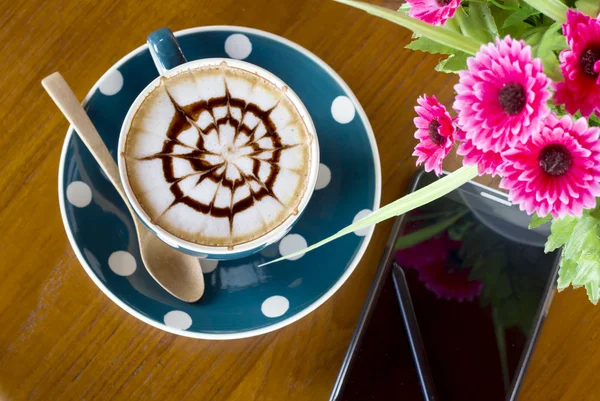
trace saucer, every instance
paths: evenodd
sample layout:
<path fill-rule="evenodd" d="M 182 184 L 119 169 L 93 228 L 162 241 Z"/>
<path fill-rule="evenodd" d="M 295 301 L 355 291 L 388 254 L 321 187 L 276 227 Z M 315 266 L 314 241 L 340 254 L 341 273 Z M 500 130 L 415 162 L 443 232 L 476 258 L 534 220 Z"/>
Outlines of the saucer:
<path fill-rule="evenodd" d="M 226 262 L 201 260 L 207 290 L 202 299 L 192 304 L 182 302 L 170 295 L 154 282 L 142 265 L 133 222 L 122 200 L 83 144 L 70 128 L 66 136 L 60 161 L 58 186 L 61 213 L 68 238 L 82 266 L 97 286 L 114 302 L 133 316 L 155 327 L 183 336 L 207 339 L 232 339 L 259 335 L 284 327 L 313 311 L 338 290 L 355 268 L 369 243 L 374 228 L 355 232 L 301 257 L 262 267 L 258 265 L 301 249 L 326 237 L 379 207 L 381 186 L 379 157 L 373 132 L 364 111 L 349 88 L 331 68 L 309 51 L 279 36 L 253 29 L 229 26 L 214 26 L 184 30 L 175 34 L 188 60 L 216 57 L 241 59 L 267 69 L 288 84 L 304 103 L 315 124 L 319 140 L 321 161 L 316 189 L 305 211 L 290 233 L 279 242 L 250 257 Z M 84 100 L 86 110 L 115 159 L 120 128 L 127 112 L 137 95 L 158 75 L 146 45 L 131 52 L 109 69 L 93 87 Z"/>

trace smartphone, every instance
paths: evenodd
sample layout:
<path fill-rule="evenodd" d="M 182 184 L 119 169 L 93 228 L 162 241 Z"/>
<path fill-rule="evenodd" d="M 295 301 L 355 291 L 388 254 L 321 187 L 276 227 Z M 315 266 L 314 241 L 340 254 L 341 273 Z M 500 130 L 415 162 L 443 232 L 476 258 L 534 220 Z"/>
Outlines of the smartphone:
<path fill-rule="evenodd" d="M 370 400 L 515 401 L 539 332 L 554 293 L 560 253 L 544 253 L 544 244 L 549 232 L 548 225 L 528 230 L 530 217 L 509 202 L 506 195 L 473 182 L 468 183 L 442 198 L 397 218 L 330 399 L 335 401 Z M 411 192 L 432 183 L 438 178 L 420 170 L 413 179 Z"/>

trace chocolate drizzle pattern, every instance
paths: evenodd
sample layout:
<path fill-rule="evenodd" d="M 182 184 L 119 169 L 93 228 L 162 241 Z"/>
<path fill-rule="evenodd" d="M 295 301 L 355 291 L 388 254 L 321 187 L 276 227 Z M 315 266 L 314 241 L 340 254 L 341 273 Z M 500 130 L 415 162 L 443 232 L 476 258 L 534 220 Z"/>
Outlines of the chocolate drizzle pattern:
<path fill-rule="evenodd" d="M 228 218 L 231 233 L 235 215 L 250 208 L 263 198 L 270 197 L 281 203 L 275 194 L 273 188 L 281 169 L 279 164 L 282 152 L 299 145 L 285 145 L 270 115 L 276 107 L 265 110 L 261 109 L 257 104 L 233 97 L 225 83 L 225 96 L 212 98 L 185 105 L 178 104 L 166 89 L 175 111 L 167 131 L 161 151 L 136 160 L 161 160 L 164 177 L 174 198 L 169 208 L 179 204 L 183 204 L 200 213 L 218 218 Z M 231 202 L 228 207 L 216 206 L 217 190 L 211 202 L 204 203 L 188 195 L 180 185 L 183 180 L 195 175 L 199 176 L 195 185 L 199 185 L 205 180 L 209 180 L 221 187 L 227 187 L 231 192 Z M 206 136 L 216 132 L 221 143 L 221 131 L 226 125 L 233 128 L 233 140 L 228 144 L 222 144 L 221 152 L 205 147 Z M 178 159 L 188 162 L 193 172 L 178 178 L 175 172 L 175 161 Z M 178 138 L 191 128 L 197 131 L 198 138 L 194 147 Z M 249 195 L 234 202 L 234 195 L 237 189 L 246 185 L 249 190 Z M 202 128 L 198 121 L 202 113 L 209 113 L 212 121 Z M 261 163 L 268 163 L 271 169 L 266 177 L 259 178 Z M 243 159 L 250 160 L 252 167 L 250 172 L 239 167 L 238 162 Z M 226 108 L 226 115 L 218 117 L 215 109 Z M 259 122 L 252 127 L 248 125 L 248 120 Z M 233 113 L 234 108 L 241 111 L 241 117 Z M 260 137 L 256 134 L 259 127 L 261 131 Z M 246 119 L 251 114 L 254 118 Z"/>

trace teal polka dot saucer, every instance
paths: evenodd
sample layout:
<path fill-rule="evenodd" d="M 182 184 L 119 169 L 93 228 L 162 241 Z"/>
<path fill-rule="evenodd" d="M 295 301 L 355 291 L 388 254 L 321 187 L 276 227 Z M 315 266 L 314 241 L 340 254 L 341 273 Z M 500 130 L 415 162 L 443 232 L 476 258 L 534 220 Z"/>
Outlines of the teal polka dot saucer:
<path fill-rule="evenodd" d="M 232 339 L 264 334 L 294 322 L 317 308 L 342 285 L 356 267 L 370 240 L 372 228 L 342 238 L 313 252 L 284 262 L 262 267 L 257 266 L 282 255 L 292 253 L 328 236 L 379 206 L 381 185 L 379 159 L 373 132 L 363 110 L 349 88 L 335 72 L 313 54 L 286 39 L 258 30 L 229 26 L 195 28 L 175 33 L 188 60 L 217 57 L 241 59 L 265 68 L 285 81 L 302 100 L 315 123 L 320 145 L 321 161 L 316 189 L 305 212 L 289 234 L 279 242 L 250 257 L 226 262 L 201 260 L 207 290 L 200 301 L 189 305 L 174 298 L 153 281 L 142 265 L 132 220 L 122 200 L 78 137 L 69 129 L 65 140 L 59 170 L 59 194 L 61 211 L 67 235 L 83 267 L 98 287 L 119 306 L 135 317 L 158 328 L 184 336 L 209 339 Z M 146 46 L 142 46 L 123 58 L 104 74 L 85 99 L 85 108 L 115 159 L 120 127 L 130 106 L 138 94 L 158 75 Z"/>

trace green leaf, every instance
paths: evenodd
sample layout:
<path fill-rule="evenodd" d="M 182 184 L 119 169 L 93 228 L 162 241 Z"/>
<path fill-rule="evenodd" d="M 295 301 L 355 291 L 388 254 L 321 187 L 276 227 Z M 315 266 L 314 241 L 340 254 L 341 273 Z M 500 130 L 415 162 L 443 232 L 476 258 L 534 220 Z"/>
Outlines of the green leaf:
<path fill-rule="evenodd" d="M 547 30 L 547 28 L 543 27 L 539 27 L 528 30 L 522 37 L 522 39 L 525 40 L 526 44 L 530 45 L 533 49 L 534 48 L 539 45 L 544 35 L 544 34 Z"/>
<path fill-rule="evenodd" d="M 597 0 L 578 0 L 575 4 L 576 8 L 583 13 L 593 18 L 597 17 L 600 12 L 600 2 Z"/>
<path fill-rule="evenodd" d="M 447 20 L 444 26 L 444 28 L 457 33 L 462 34 L 462 32 L 455 17 Z"/>
<path fill-rule="evenodd" d="M 480 3 L 470 3 L 467 11 L 464 7 L 460 7 L 455 14 L 455 18 L 463 34 L 466 36 L 474 39 L 481 43 L 488 43 L 494 40 L 498 35 L 498 30 L 494 18 L 488 5 Z"/>
<path fill-rule="evenodd" d="M 396 242 L 394 249 L 397 250 L 409 248 L 417 244 L 425 241 L 444 231 L 465 215 L 469 211 L 465 209 L 452 217 L 438 222 L 406 235 L 401 236 Z"/>
<path fill-rule="evenodd" d="M 566 259 L 562 256 L 560 263 L 558 280 L 557 281 L 557 288 L 559 292 L 569 287 L 575 275 L 577 264 L 574 262 Z"/>
<path fill-rule="evenodd" d="M 502 25 L 502 28 L 507 28 L 516 24 L 524 21 L 532 15 L 540 14 L 537 10 L 527 9 L 519 9 L 511 14 L 506 19 Z"/>
<path fill-rule="evenodd" d="M 582 217 L 578 219 L 570 236 L 564 246 L 563 254 L 566 259 L 578 260 L 578 264 L 584 259 L 586 254 L 600 255 L 600 237 L 598 237 L 598 227 L 600 221 L 586 213 Z"/>
<path fill-rule="evenodd" d="M 535 212 L 532 217 L 531 221 L 529 225 L 529 229 L 533 229 L 543 225 L 550 221 L 552 217 L 550 214 L 544 217 L 539 217 Z"/>
<path fill-rule="evenodd" d="M 568 45 L 565 38 L 562 33 L 562 28 L 560 24 L 555 24 L 550 26 L 542 38 L 539 47 L 538 52 L 544 53 L 545 52 L 558 52 L 567 49 Z"/>
<path fill-rule="evenodd" d="M 508 17 L 509 17 L 516 11 L 526 7 L 531 10 L 531 8 L 525 5 L 520 5 L 518 0 L 505 0 L 503 3 L 503 7 L 498 7 L 499 4 L 496 0 L 496 4 L 490 2 L 490 9 L 495 21 L 497 27 L 499 27 L 499 36 L 503 38 L 506 34 L 510 34 L 514 38 L 521 38 L 524 33 L 529 29 L 531 29 L 531 25 L 522 22 L 513 24 L 508 29 L 504 28 L 504 24 Z"/>
<path fill-rule="evenodd" d="M 495 22 L 494 18 L 491 12 L 490 8 L 487 4 L 475 3 L 471 3 L 469 7 L 469 18 L 471 23 L 477 28 L 488 33 L 494 40 L 498 35 L 498 29 Z"/>
<path fill-rule="evenodd" d="M 407 45 L 406 48 L 413 50 L 425 52 L 432 54 L 446 54 L 450 56 L 445 59 L 441 60 L 436 67 L 436 71 L 447 73 L 457 73 L 458 71 L 467 69 L 467 65 L 466 61 L 469 56 L 469 54 L 441 44 L 426 37 L 418 37 Z M 461 33 L 460 26 L 456 24 L 454 20 L 449 20 L 447 24 L 447 28 L 457 32 Z"/>
<path fill-rule="evenodd" d="M 404 47 L 412 50 L 425 52 L 433 54 L 455 54 L 456 50 L 450 47 L 443 45 L 425 37 L 419 37 Z"/>
<path fill-rule="evenodd" d="M 442 197 L 474 178 L 478 176 L 477 167 L 473 166 L 465 167 L 464 166 L 454 172 L 442 178 L 383 207 L 373 212 L 362 219 L 342 229 L 335 234 L 306 248 L 285 256 L 261 265 L 261 267 L 300 255 L 307 253 L 343 236 L 351 233 L 362 228 L 366 228 L 385 220 L 408 212 Z"/>
<path fill-rule="evenodd" d="M 590 126 L 599 127 L 600 127 L 600 119 L 594 112 L 593 114 L 589 116 L 589 120 L 588 121 Z"/>
<path fill-rule="evenodd" d="M 597 211 L 585 211 L 580 219 L 570 218 L 569 222 L 562 222 L 563 227 L 556 230 L 561 231 L 563 238 L 569 234 L 564 245 L 557 284 L 559 290 L 563 290 L 572 284 L 573 288 L 585 287 L 590 301 L 596 304 L 600 298 L 600 219 L 595 216 Z M 554 224 L 562 220 L 554 220 L 552 230 L 554 236 Z M 576 223 L 572 229 L 573 222 Z"/>
<path fill-rule="evenodd" d="M 449 73 L 457 73 L 462 70 L 467 70 L 467 60 L 470 56 L 462 52 L 458 52 L 458 53 L 450 56 L 446 59 L 439 62 L 439 64 L 435 67 L 436 71 L 440 72 Z"/>
<path fill-rule="evenodd" d="M 585 285 L 589 300 L 596 306 L 600 298 L 600 287 L 597 282 L 590 282 Z"/>
<path fill-rule="evenodd" d="M 560 116 L 567 114 L 563 106 L 554 104 L 553 103 L 549 103 L 549 106 L 552 112 L 557 115 Z"/>
<path fill-rule="evenodd" d="M 509 35 L 513 38 L 518 39 L 523 39 L 524 35 L 525 35 L 532 29 L 531 25 L 524 22 L 520 22 L 502 30 L 500 37 L 505 37 L 503 36 Z"/>
<path fill-rule="evenodd" d="M 555 23 L 546 30 L 537 44 L 533 46 L 533 56 L 541 59 L 544 65 L 545 73 L 555 81 L 561 80 L 562 77 L 560 69 L 560 65 L 558 57 L 556 53 L 567 48 L 566 38 L 562 35 L 561 26 L 559 23 Z"/>
<path fill-rule="evenodd" d="M 576 288 L 589 285 L 592 282 L 596 287 L 600 281 L 600 259 L 598 254 L 590 255 L 580 258 L 577 263 L 577 267 L 571 280 L 571 284 Z"/>
<path fill-rule="evenodd" d="M 562 23 L 566 22 L 566 14 L 568 7 L 563 3 L 559 0 L 523 0 L 532 7 L 538 10 L 542 13 L 556 21 Z"/>
<path fill-rule="evenodd" d="M 551 234 L 548 239 L 545 246 L 545 252 L 548 253 L 553 251 L 559 248 L 565 244 L 569 239 L 572 235 L 576 225 L 577 225 L 578 219 L 573 217 L 568 216 L 561 219 L 557 219 L 553 220 L 551 227 Z"/>

